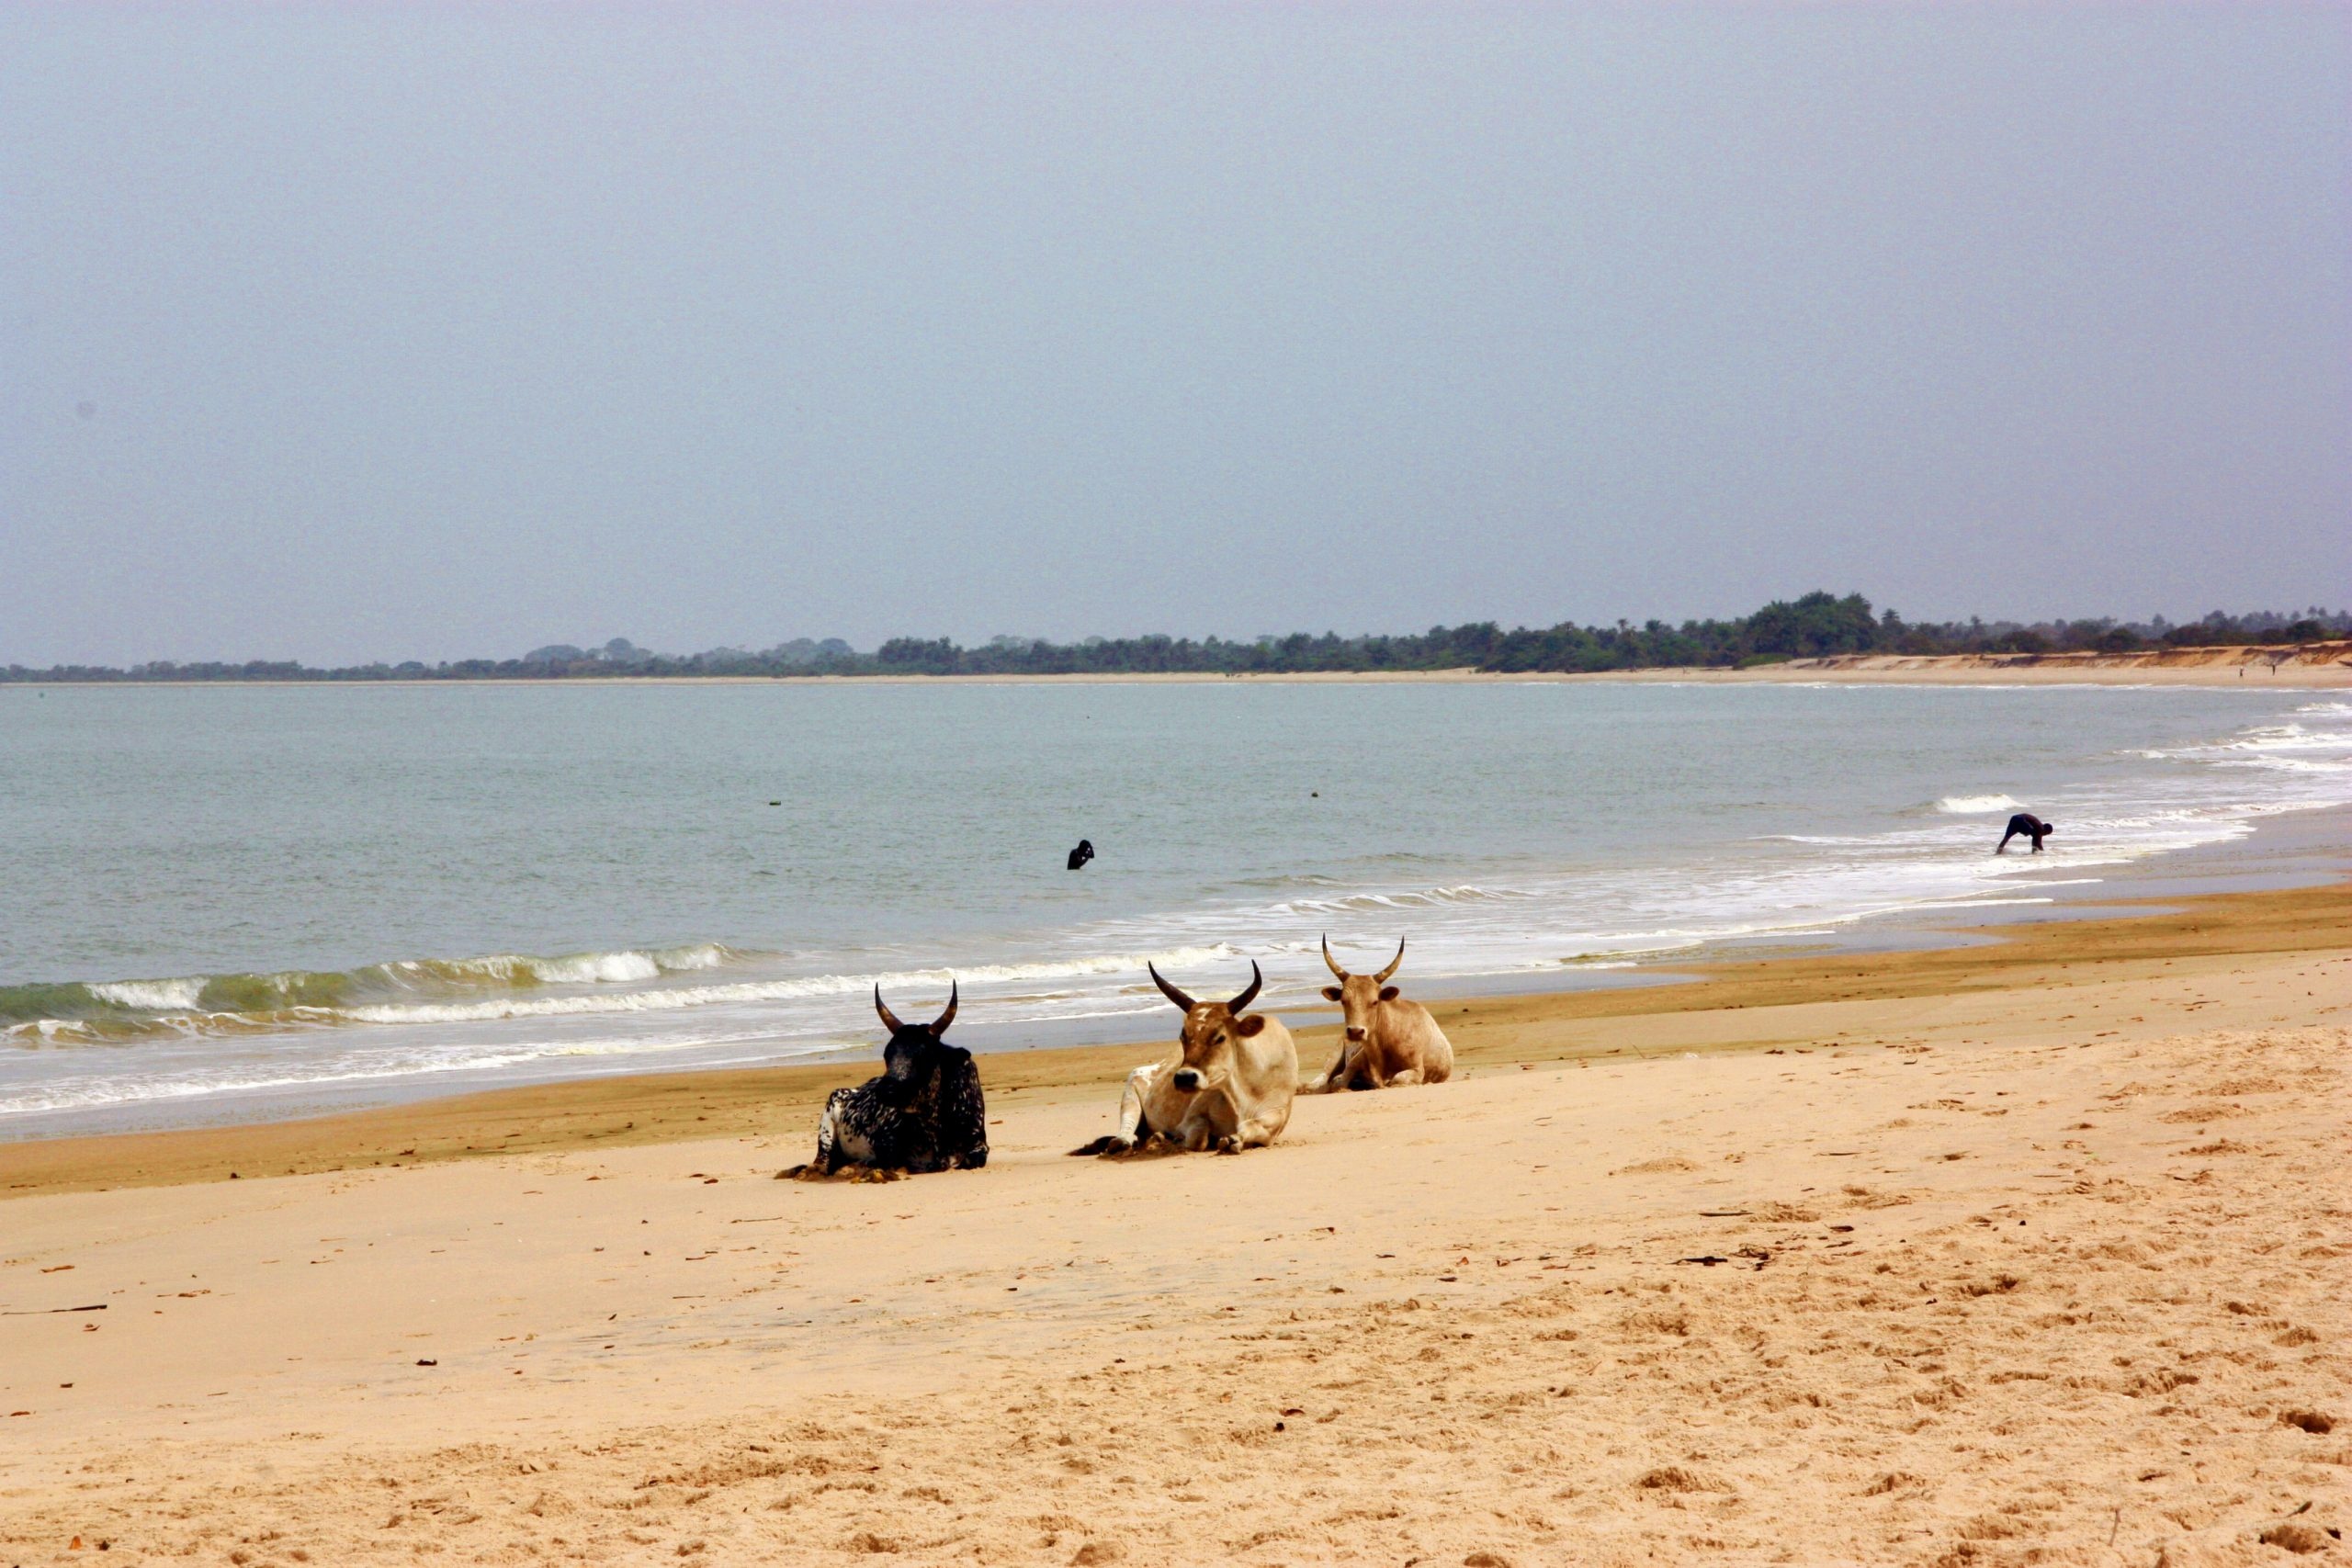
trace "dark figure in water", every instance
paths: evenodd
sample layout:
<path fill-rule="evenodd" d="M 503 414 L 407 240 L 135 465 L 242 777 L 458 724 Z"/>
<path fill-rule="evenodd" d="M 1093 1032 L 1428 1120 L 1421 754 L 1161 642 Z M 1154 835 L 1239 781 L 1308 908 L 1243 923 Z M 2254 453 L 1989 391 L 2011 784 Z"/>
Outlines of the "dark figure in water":
<path fill-rule="evenodd" d="M 1080 870 L 1096 855 L 1090 840 L 1082 840 L 1068 855 L 1067 869 L 1074 872 Z"/>
<path fill-rule="evenodd" d="M 2042 840 L 2055 830 L 2053 826 L 2030 814 L 2019 813 L 2011 817 L 2000 843 L 1996 848 L 1996 853 L 2004 852 L 2007 842 L 2012 837 L 2023 836 L 2030 839 L 2033 852 L 2041 852 L 2043 846 Z"/>
<path fill-rule="evenodd" d="M 827 1100 L 819 1129 L 814 1171 L 829 1176 L 847 1164 L 921 1173 L 984 1167 L 989 1155 L 982 1087 L 970 1054 L 940 1039 L 958 1010 L 955 987 L 944 1014 L 929 1024 L 906 1025 L 895 1018 L 876 987 L 875 1003 L 881 1021 L 892 1032 L 885 1053 L 886 1072 L 856 1088 L 835 1090 Z"/>

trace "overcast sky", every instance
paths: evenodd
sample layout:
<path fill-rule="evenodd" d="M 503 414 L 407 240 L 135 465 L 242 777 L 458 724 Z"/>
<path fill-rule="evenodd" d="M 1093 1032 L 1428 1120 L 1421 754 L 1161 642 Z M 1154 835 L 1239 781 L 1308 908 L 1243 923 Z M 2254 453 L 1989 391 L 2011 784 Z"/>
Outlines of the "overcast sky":
<path fill-rule="evenodd" d="M 0 4 L 0 661 L 457 657 L 625 636 L 672 651 L 814 636 L 1222 633 L 1732 614 L 1820 585 L 1924 616 L 2195 614 L 2352 598 L 2352 6 L 14 6 Z"/>

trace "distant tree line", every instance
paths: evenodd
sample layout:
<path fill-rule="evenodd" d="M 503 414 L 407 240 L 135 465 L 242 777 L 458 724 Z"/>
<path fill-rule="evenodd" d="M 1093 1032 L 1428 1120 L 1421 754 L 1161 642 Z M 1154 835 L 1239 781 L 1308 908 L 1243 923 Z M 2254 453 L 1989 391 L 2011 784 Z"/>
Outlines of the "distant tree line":
<path fill-rule="evenodd" d="M 684 656 L 653 653 L 619 637 L 595 649 L 550 644 L 518 659 L 399 663 L 319 669 L 290 661 L 148 663 L 123 669 L 74 665 L 39 670 L 11 664 L 0 676 L 9 682 L 380 681 L 801 675 L 1358 672 L 1472 668 L 1491 672 L 1584 672 L 1672 667 L 1741 668 L 1796 658 L 1848 654 L 2032 654 L 2065 651 L 2129 652 L 2154 647 L 2292 645 L 2352 636 L 2352 613 L 2319 609 L 2233 616 L 2218 610 L 2190 623 L 2126 623 L 2106 618 L 2040 623 L 1907 622 L 1892 610 L 1877 614 L 1865 597 L 1816 592 L 1732 619 L 1504 629 L 1492 621 L 1430 628 L 1427 633 L 1345 637 L 1330 632 L 1235 641 L 1148 636 L 1067 643 L 1003 636 L 968 649 L 948 638 L 897 637 L 865 654 L 838 638 L 796 639 L 759 652 L 727 647 Z"/>

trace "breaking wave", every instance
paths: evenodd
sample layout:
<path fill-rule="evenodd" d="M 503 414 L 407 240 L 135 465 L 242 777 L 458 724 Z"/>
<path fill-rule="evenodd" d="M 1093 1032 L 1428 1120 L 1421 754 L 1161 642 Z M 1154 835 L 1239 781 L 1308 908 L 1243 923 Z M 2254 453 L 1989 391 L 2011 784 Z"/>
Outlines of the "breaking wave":
<path fill-rule="evenodd" d="M 1334 898 L 1292 900 L 1281 907 L 1288 912 L 1304 915 L 1329 915 L 1430 909 L 1459 906 L 1526 899 L 1539 896 L 1523 890 L 1462 885 L 1419 889 L 1360 893 Z"/>
<path fill-rule="evenodd" d="M 0 1037 L 23 1045 L 95 1044 L 165 1037 L 232 1036 L 274 1031 L 379 1025 L 456 1023 L 603 1014 L 664 1012 L 726 1003 L 780 1001 L 860 994 L 875 987 L 979 985 L 1078 979 L 1141 971 L 1148 961 L 1166 965 L 1212 963 L 1232 955 L 1223 943 L 1020 964 L 913 968 L 753 979 L 711 984 L 639 984 L 747 958 L 716 942 L 684 948 L 541 958 L 502 956 L 458 960 L 406 961 L 343 973 L 220 976 L 175 980 L 0 987 Z M 428 982 L 446 993 L 434 1000 L 419 998 Z M 535 994 L 541 987 L 569 987 L 559 994 Z"/>
<path fill-rule="evenodd" d="M 1939 814 L 1974 815 L 2022 810 L 2023 803 L 2005 794 L 1944 796 L 1936 801 L 1933 807 Z"/>
<path fill-rule="evenodd" d="M 657 981 L 666 976 L 717 968 L 745 956 L 719 943 L 700 943 L 671 948 L 589 953 L 552 956 L 499 954 L 468 958 L 401 960 L 345 971 L 285 971 L 0 987 L 0 1024 L 17 1025 L 6 1033 L 41 1025 L 88 1025 L 93 1038 L 137 1037 L 156 1032 L 188 1032 L 184 1021 L 203 1018 L 232 1027 L 239 1019 L 266 1025 L 295 1017 L 410 998 L 454 998 L 570 986 L 604 986 Z"/>
<path fill-rule="evenodd" d="M 2315 729 L 2290 720 L 2281 724 L 2249 727 L 2228 739 L 2188 746 L 2138 751 L 2137 755 L 2149 760 L 2173 760 L 2272 767 L 2290 770 L 2316 763 L 2352 761 L 2352 730 L 2341 728 Z M 2352 704 L 2312 704 L 2297 711 L 2315 716 L 2352 716 Z"/>

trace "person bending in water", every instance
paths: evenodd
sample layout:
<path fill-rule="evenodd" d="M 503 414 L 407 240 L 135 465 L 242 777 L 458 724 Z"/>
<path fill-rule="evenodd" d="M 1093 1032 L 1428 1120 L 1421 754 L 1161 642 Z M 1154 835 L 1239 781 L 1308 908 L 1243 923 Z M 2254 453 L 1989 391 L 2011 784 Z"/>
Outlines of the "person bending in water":
<path fill-rule="evenodd" d="M 2019 813 L 2012 816 L 1996 853 L 2005 852 L 2007 844 L 2012 837 L 2023 836 L 2030 839 L 2033 852 L 2041 852 L 2045 837 L 2054 831 L 2053 826 L 2030 814 Z"/>

